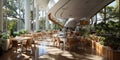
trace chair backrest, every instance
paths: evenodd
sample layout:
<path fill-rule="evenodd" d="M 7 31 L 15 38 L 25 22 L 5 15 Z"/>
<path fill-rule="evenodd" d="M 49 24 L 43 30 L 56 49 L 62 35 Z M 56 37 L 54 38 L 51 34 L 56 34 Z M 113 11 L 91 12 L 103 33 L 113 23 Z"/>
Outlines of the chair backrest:
<path fill-rule="evenodd" d="M 18 41 L 14 40 L 12 40 L 12 47 L 18 47 Z"/>
<path fill-rule="evenodd" d="M 32 40 L 31 39 L 27 39 L 26 44 L 27 46 L 31 46 L 32 42 Z"/>
<path fill-rule="evenodd" d="M 10 44 L 12 44 L 13 38 L 14 37 L 10 37 L 9 40 L 10 40 Z"/>
<path fill-rule="evenodd" d="M 60 38 L 57 36 L 56 38 L 57 42 L 60 42 Z"/>

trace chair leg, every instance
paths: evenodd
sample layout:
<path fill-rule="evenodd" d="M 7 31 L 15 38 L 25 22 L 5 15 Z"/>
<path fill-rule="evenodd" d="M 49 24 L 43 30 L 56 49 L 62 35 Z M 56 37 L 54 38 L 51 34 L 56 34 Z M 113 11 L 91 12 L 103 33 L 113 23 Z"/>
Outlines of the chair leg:
<path fill-rule="evenodd" d="M 59 43 L 59 48 L 63 49 L 64 45 L 64 43 Z"/>
<path fill-rule="evenodd" d="M 17 53 L 17 49 L 18 49 L 16 46 L 16 51 Z"/>
<path fill-rule="evenodd" d="M 53 45 L 54 47 L 56 45 L 54 40 Z"/>
<path fill-rule="evenodd" d="M 27 45 L 26 47 L 26 54 L 27 52 Z"/>

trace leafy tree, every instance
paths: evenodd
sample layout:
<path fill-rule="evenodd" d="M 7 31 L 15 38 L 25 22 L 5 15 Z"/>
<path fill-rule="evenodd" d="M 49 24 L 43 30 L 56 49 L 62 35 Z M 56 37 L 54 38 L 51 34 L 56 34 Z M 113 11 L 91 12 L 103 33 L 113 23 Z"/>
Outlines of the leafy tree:
<path fill-rule="evenodd" d="M 23 14 L 24 16 L 24 11 L 22 7 L 21 9 L 22 5 L 21 7 L 22 3 L 21 0 L 3 0 L 3 10 L 4 14 L 3 12 L 4 16 L 7 15 L 8 17 L 21 19 L 24 23 Z"/>
<path fill-rule="evenodd" d="M 113 20 L 119 20 L 119 1 L 118 0 L 114 3 L 116 3 L 115 6 L 111 6 L 109 5 L 104 8 L 104 9 L 99 12 L 100 15 L 102 19 L 99 20 L 105 21 L 104 20 L 104 16 L 106 13 L 106 20 L 105 18 L 106 21 Z M 105 13 L 105 9 L 106 7 L 106 11 Z"/>
<path fill-rule="evenodd" d="M 114 6 L 106 6 L 105 9 L 106 7 L 106 12 L 103 10 L 101 10 L 99 14 L 100 14 L 102 22 L 98 24 L 97 23 L 97 27 L 96 25 L 95 27 L 98 33 L 109 33 L 109 34 L 113 33 L 114 35 L 118 33 L 120 29 L 119 20 L 118 22 L 119 18 L 119 5 L 118 1 L 116 1 L 116 5 Z M 104 16 L 105 14 L 106 16 L 107 17 Z"/>
<path fill-rule="evenodd" d="M 104 12 L 104 10 L 102 10 L 100 11 L 100 15 L 102 19 L 100 20 L 104 20 L 104 14 L 106 13 L 106 20 L 114 20 L 119 19 L 117 17 L 119 16 L 116 14 L 119 14 L 115 12 L 115 7 L 111 6 L 107 6 L 106 8 L 106 12 Z"/>
<path fill-rule="evenodd" d="M 115 13 L 118 17 L 117 17 L 119 20 L 118 16 L 119 18 L 119 12 L 120 14 L 119 9 L 119 0 L 116 0 L 115 11 Z"/>

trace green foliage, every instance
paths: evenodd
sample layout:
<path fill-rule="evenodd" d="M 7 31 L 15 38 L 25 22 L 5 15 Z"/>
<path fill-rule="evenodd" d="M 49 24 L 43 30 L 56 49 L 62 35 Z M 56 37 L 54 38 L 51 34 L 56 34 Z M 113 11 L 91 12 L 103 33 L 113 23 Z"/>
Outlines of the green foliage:
<path fill-rule="evenodd" d="M 103 45 L 105 44 L 104 41 L 100 41 L 100 44 Z"/>
<path fill-rule="evenodd" d="M 9 21 L 8 22 L 8 29 L 10 32 L 10 36 L 11 36 L 15 37 L 14 32 L 14 31 L 16 24 L 16 20 L 11 20 Z"/>
<path fill-rule="evenodd" d="M 20 30 L 19 33 L 19 35 L 27 33 L 28 32 L 24 30 Z"/>
<path fill-rule="evenodd" d="M 10 31 L 12 28 L 13 30 L 16 24 L 16 20 L 11 20 L 9 21 L 8 22 L 8 30 Z"/>
<path fill-rule="evenodd" d="M 107 15 L 106 13 L 106 18 L 113 17 L 115 16 L 114 13 L 115 15 L 114 11 L 114 7 L 112 6 L 108 6 L 106 7 L 106 11 Z M 104 18 L 104 14 L 105 14 L 104 10 L 102 10 L 100 11 L 100 15 L 103 19 Z"/>
<path fill-rule="evenodd" d="M 118 15 L 117 20 L 119 17 L 119 0 L 116 0 L 115 11 L 114 12 L 116 15 L 117 17 Z"/>
<path fill-rule="evenodd" d="M 105 37 L 100 36 L 99 39 L 100 44 L 102 45 L 106 44 L 103 42 L 105 41 Z"/>
<path fill-rule="evenodd" d="M 104 38 L 100 39 L 100 44 L 104 45 L 109 46 L 113 49 L 115 50 L 120 49 L 120 27 L 119 22 L 120 24 L 119 19 L 119 4 L 118 0 L 116 0 L 116 5 L 114 6 L 107 6 L 106 9 L 106 14 L 104 10 L 101 10 L 100 13 L 99 12 L 101 18 L 99 18 L 103 21 L 102 22 L 96 25 L 95 26 L 95 30 L 98 36 L 99 35 L 105 37 L 105 40 L 102 39 Z M 104 16 L 105 14 L 106 16 L 107 17 Z"/>
<path fill-rule="evenodd" d="M 85 29 L 80 29 L 80 36 L 84 36 L 87 30 Z"/>
<path fill-rule="evenodd" d="M 106 15 L 106 20 L 118 20 L 119 18 L 118 19 L 119 15 L 119 11 L 117 3 L 116 2 L 116 6 L 106 6 L 106 13 L 103 11 L 105 10 L 101 10 L 100 13 L 100 15 L 103 21 L 104 21 L 104 14 L 107 14 Z"/>
<path fill-rule="evenodd" d="M 112 35 L 110 36 L 106 36 L 106 38 L 104 42 L 104 45 L 109 46 L 113 49 L 116 50 L 118 50 L 120 47 L 120 37 L 117 37 Z"/>
<path fill-rule="evenodd" d="M 37 31 L 35 32 L 42 32 L 39 30 Z"/>
<path fill-rule="evenodd" d="M 14 32 L 14 36 L 20 36 L 19 32 Z"/>
<path fill-rule="evenodd" d="M 12 28 L 10 31 L 10 36 L 14 36 L 14 30 Z"/>
<path fill-rule="evenodd" d="M 3 34 L 2 35 L 3 40 L 4 39 L 8 39 L 9 38 L 9 34 L 7 33 Z"/>
<path fill-rule="evenodd" d="M 54 24 L 53 27 L 53 29 L 61 29 L 58 25 Z"/>
<path fill-rule="evenodd" d="M 20 13 L 23 13 L 22 2 L 21 0 L 3 0 L 3 6 L 4 8 L 3 8 L 3 14 L 4 14 L 4 16 L 6 16 L 6 12 L 7 12 L 7 16 L 12 18 L 18 18 L 17 16 L 20 16 L 20 19 L 23 21 L 22 14 L 19 14 L 19 11 L 20 11 Z M 18 10 L 20 10 L 18 11 Z"/>
<path fill-rule="evenodd" d="M 120 22 L 108 21 L 108 23 L 106 23 L 106 24 L 102 22 L 98 24 L 97 24 L 95 28 L 97 33 L 100 34 L 108 34 L 117 35 L 115 34 L 119 33 L 120 30 L 119 23 Z M 118 34 L 119 35 L 120 37 L 120 34 Z"/>
<path fill-rule="evenodd" d="M 87 25 L 86 27 L 82 28 L 79 29 L 79 35 L 81 36 L 85 36 L 85 37 L 89 36 L 89 30 L 87 29 Z"/>

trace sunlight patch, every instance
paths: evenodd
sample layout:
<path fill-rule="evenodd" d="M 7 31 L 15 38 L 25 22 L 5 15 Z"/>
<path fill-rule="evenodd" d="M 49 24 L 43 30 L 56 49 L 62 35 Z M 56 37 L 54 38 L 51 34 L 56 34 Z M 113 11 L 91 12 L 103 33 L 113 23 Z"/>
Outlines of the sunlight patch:
<path fill-rule="evenodd" d="M 61 55 L 70 59 L 74 59 L 73 55 L 66 51 L 67 52 L 65 52 L 62 54 Z"/>

